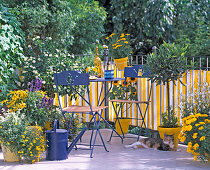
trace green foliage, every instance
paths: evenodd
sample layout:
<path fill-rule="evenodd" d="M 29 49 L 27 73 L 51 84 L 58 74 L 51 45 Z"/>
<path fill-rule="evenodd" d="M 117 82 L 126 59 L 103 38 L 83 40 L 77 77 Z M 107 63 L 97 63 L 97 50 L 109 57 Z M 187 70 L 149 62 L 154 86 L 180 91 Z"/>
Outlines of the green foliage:
<path fill-rule="evenodd" d="M 209 56 L 210 52 L 210 45 L 209 47 L 210 42 L 209 38 L 210 34 L 209 28 L 207 25 L 201 24 L 193 31 L 193 35 L 188 33 L 189 32 L 183 33 L 183 32 L 181 29 L 180 32 L 176 41 L 175 42 L 181 46 L 185 46 L 187 45 L 189 46 L 186 53 L 187 56 Z"/>
<path fill-rule="evenodd" d="M 163 41 L 172 42 L 179 38 L 181 43 L 182 35 L 186 35 L 193 43 L 195 40 L 195 30 L 198 29 L 199 22 L 201 22 L 203 27 L 208 28 L 209 26 L 209 17 L 208 13 L 209 9 L 209 4 L 208 0 L 197 1 L 187 0 L 137 0 L 111 0 L 109 4 L 109 0 L 106 0 L 99 3 L 105 7 L 108 13 L 107 22 L 108 29 L 106 28 L 109 33 L 114 32 L 125 32 L 130 34 L 134 37 L 131 37 L 132 46 L 135 54 L 147 54 L 151 52 L 152 46 L 159 46 Z M 205 52 L 200 50 L 196 53 L 203 53 Z M 208 42 L 208 37 L 204 42 Z M 209 48 L 204 48 L 207 50 Z"/>
<path fill-rule="evenodd" d="M 0 5 L 0 91 L 0 96 L 1 100 L 2 100 L 6 99 L 6 95 L 9 91 L 17 88 L 17 81 L 18 77 L 15 72 L 15 69 L 20 67 L 23 60 L 24 58 L 22 45 L 23 46 L 25 40 L 23 36 L 23 33 L 20 27 L 20 23 L 17 20 L 13 13 L 15 11 L 14 10 L 4 7 Z"/>
<path fill-rule="evenodd" d="M 27 38 L 27 43 L 29 45 L 28 38 L 38 36 L 43 40 L 48 37 L 52 37 L 52 42 L 51 47 L 54 49 L 64 50 L 68 50 L 71 54 L 74 53 L 74 54 L 79 53 L 79 54 L 84 53 L 90 48 L 94 47 L 94 43 L 102 36 L 103 28 L 104 23 L 106 18 L 106 14 L 103 8 L 98 6 L 98 2 L 86 0 L 81 1 L 79 0 L 37 0 L 29 1 L 25 0 L 19 1 L 14 0 L 8 1 L 3 1 L 10 7 L 17 8 L 20 12 L 16 14 L 18 14 L 18 18 L 20 21 L 25 34 Z M 36 49 L 33 50 L 36 51 Z"/>
<path fill-rule="evenodd" d="M 165 43 L 161 45 L 160 48 L 153 53 L 148 55 L 147 60 L 147 66 L 150 71 L 153 82 L 157 82 L 157 84 L 160 84 L 161 82 L 164 84 L 170 81 L 175 81 L 190 67 L 186 66 L 186 62 L 185 55 L 187 47 L 188 46 L 184 47 L 175 46 L 175 44 L 172 44 L 164 42 Z"/>

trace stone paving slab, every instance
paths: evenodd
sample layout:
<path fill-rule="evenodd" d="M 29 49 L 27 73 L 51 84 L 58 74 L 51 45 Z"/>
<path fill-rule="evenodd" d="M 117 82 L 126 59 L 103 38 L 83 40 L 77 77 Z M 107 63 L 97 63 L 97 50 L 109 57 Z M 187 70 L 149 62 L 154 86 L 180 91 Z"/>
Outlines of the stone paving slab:
<path fill-rule="evenodd" d="M 125 144 L 131 144 L 137 140 L 133 138 L 126 138 L 123 145 L 118 137 L 114 137 L 110 143 L 106 142 L 106 145 L 109 152 L 106 152 L 103 147 L 95 147 L 94 152 L 93 158 L 90 158 L 90 151 L 80 150 L 72 150 L 67 160 L 59 161 L 47 161 L 44 159 L 40 162 L 33 164 L 9 163 L 3 161 L 3 155 L 0 151 L 0 170 L 63 170 L 85 169 L 98 170 L 112 170 L 125 169 L 134 170 L 139 169 L 162 170 L 166 169 L 191 170 L 210 169 L 210 164 L 198 162 L 193 161 L 192 155 L 186 152 L 186 147 L 179 145 L 180 152 L 168 151 L 159 151 L 152 149 L 133 149 L 124 147 Z M 102 135 L 105 141 L 108 140 L 111 132 L 108 128 L 101 131 Z M 87 131 L 84 135 L 82 142 L 89 142 L 90 131 Z M 97 138 L 97 144 L 101 144 L 99 138 Z M 129 134 L 126 136 L 134 136 Z"/>

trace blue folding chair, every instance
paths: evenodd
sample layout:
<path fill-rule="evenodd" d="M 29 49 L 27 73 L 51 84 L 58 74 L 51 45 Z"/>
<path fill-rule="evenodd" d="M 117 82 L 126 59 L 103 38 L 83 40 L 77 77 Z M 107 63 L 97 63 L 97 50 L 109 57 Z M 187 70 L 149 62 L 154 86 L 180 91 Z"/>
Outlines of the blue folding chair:
<path fill-rule="evenodd" d="M 136 104 L 137 108 L 137 112 L 141 115 L 141 118 L 125 118 L 127 119 L 131 119 L 140 120 L 142 121 L 139 129 L 137 141 L 138 140 L 141 133 L 143 126 L 146 128 L 145 117 L 147 113 L 150 102 L 151 90 L 152 85 L 151 87 L 150 85 L 150 90 L 148 98 L 148 100 L 144 101 L 142 101 L 128 100 L 126 95 L 123 95 L 126 97 L 123 99 L 116 99 L 110 100 L 111 103 L 114 109 L 114 110 L 116 117 L 114 124 L 114 127 L 118 121 L 119 125 L 123 138 L 124 139 L 125 137 L 122 127 L 119 120 L 120 114 L 121 111 L 122 113 L 122 109 L 123 105 L 128 104 Z M 150 74 L 149 70 L 141 65 L 136 65 L 132 67 L 125 67 L 124 72 L 125 81 L 123 82 L 127 82 L 126 81 L 128 77 L 135 78 L 150 78 Z M 140 104 L 146 104 L 146 108 L 143 114 L 141 110 Z M 112 132 L 109 141 L 111 141 L 112 137 L 116 137 L 118 136 L 113 136 L 113 130 Z M 125 83 L 124 85 L 124 92 L 122 93 L 125 93 Z M 139 72 L 141 72 L 141 75 L 139 75 Z M 152 84 L 152 79 L 151 81 L 151 86 Z M 116 105 L 114 104 L 115 102 L 116 104 Z"/>
<path fill-rule="evenodd" d="M 63 117 L 64 117 L 66 124 L 68 128 L 69 135 L 73 138 L 73 142 L 76 149 L 80 149 L 76 146 L 77 141 L 81 138 L 84 133 L 81 133 L 74 139 L 72 134 L 70 130 L 71 129 L 71 125 L 72 119 L 75 113 L 83 113 L 88 114 L 93 116 L 88 124 L 88 129 L 90 126 L 91 121 L 93 124 L 92 132 L 90 138 L 90 149 L 88 150 L 91 150 L 90 157 L 92 158 L 94 148 L 96 140 L 96 139 L 98 132 L 103 145 L 96 145 L 99 146 L 103 146 L 106 151 L 108 152 L 108 151 L 103 140 L 99 127 L 102 116 L 101 116 L 103 109 L 107 108 L 107 106 L 99 106 L 95 107 L 91 105 L 89 91 L 89 87 L 90 83 L 89 78 L 89 74 L 85 73 L 81 73 L 77 71 L 62 71 L 64 72 L 54 74 L 54 80 L 56 85 L 58 98 L 59 100 L 59 105 L 61 109 Z M 81 106 L 73 105 L 63 108 L 59 97 L 59 86 L 70 86 L 73 91 L 74 92 L 80 96 L 87 104 L 87 106 Z M 88 99 L 86 100 L 80 93 L 80 92 L 76 90 L 76 86 L 87 86 L 87 91 Z M 67 113 L 71 113 L 72 115 L 70 120 L 68 124 L 68 121 L 65 115 Z M 96 127 L 96 131 L 94 139 L 92 144 L 93 134 L 93 132 Z M 97 114 L 98 116 L 98 123 L 96 120 Z M 83 131 L 85 131 L 84 128 Z"/>

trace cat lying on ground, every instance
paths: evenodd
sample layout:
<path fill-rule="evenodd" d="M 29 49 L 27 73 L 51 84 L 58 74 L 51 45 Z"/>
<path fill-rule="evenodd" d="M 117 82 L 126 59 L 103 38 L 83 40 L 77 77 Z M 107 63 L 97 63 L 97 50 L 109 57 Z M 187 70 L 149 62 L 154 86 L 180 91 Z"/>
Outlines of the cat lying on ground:
<path fill-rule="evenodd" d="M 176 149 L 174 147 L 174 136 L 172 135 L 165 135 L 164 133 L 164 139 L 148 138 L 143 138 L 139 140 L 140 141 L 134 143 L 130 145 L 125 145 L 126 148 L 152 148 L 156 150 L 171 151 L 175 151 Z"/>

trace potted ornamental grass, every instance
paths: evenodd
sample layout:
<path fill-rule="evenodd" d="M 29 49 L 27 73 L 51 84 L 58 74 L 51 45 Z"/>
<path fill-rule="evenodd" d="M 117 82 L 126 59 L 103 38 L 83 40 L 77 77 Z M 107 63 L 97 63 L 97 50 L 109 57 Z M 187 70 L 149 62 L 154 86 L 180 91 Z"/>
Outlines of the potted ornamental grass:
<path fill-rule="evenodd" d="M 105 38 L 107 42 L 109 51 L 109 55 L 110 55 L 112 59 L 114 59 L 115 64 L 117 67 L 119 71 L 125 70 L 124 69 L 126 66 L 127 68 L 128 59 L 129 59 L 132 52 L 132 49 L 130 45 L 129 38 L 130 34 L 121 33 L 112 33 L 112 34 Z"/>
<path fill-rule="evenodd" d="M 176 46 L 175 44 L 172 44 L 164 42 L 158 49 L 151 54 L 148 55 L 147 60 L 147 68 L 150 70 L 151 76 L 152 81 L 157 83 L 157 85 L 163 84 L 165 85 L 166 83 L 167 95 L 167 111 L 166 113 L 162 113 L 162 125 L 158 127 L 158 130 L 160 134 L 160 137 L 163 138 L 165 134 L 170 135 L 174 135 L 174 139 L 175 149 L 178 145 L 178 136 L 181 130 L 181 128 L 178 124 L 178 120 L 175 113 L 173 109 L 171 109 L 170 102 L 170 89 L 169 85 L 172 81 L 175 85 L 175 81 L 181 79 L 179 79 L 185 71 L 190 67 L 186 65 L 185 53 L 186 53 L 187 46 L 185 47 Z"/>

